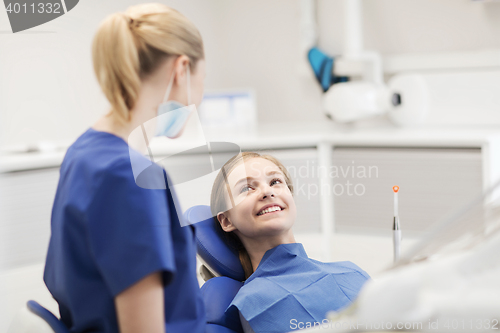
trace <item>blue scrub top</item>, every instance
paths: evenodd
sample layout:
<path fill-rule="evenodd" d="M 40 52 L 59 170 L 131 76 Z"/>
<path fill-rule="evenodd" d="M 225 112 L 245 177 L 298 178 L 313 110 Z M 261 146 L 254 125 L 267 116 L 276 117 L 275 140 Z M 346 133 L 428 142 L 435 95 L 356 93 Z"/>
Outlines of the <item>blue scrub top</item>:
<path fill-rule="evenodd" d="M 236 307 L 255 332 L 289 332 L 298 329 L 313 327 L 317 323 L 322 324 L 328 311 L 338 311 L 349 305 L 357 296 L 364 283 L 370 278 L 368 274 L 352 262 L 348 261 L 325 263 L 308 258 L 302 244 L 296 243 L 279 245 L 265 253 L 256 270 L 245 282 L 243 286 L 236 295 L 226 312 Z"/>
<path fill-rule="evenodd" d="M 125 141 L 114 135 L 89 129 L 68 149 L 60 170 L 60 178 L 52 212 L 51 225 L 51 234 L 44 275 L 44 280 L 49 290 L 59 305 L 61 320 L 72 332 L 119 332 L 114 301 L 114 297 L 146 276 L 155 272 L 162 272 L 164 286 L 166 332 L 204 332 L 206 323 L 204 306 L 196 276 L 196 251 L 192 226 L 181 227 L 174 205 L 175 195 L 168 189 L 146 189 L 139 187 L 135 182 L 129 155 L 129 147 Z M 133 158 L 145 158 L 140 155 Z"/>

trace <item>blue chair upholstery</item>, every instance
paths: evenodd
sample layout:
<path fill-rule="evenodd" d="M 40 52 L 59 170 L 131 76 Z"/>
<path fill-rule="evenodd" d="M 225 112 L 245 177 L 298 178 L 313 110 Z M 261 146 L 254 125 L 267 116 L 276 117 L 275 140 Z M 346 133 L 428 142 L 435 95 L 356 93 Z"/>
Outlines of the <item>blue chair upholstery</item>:
<path fill-rule="evenodd" d="M 212 332 L 225 332 L 225 330 L 218 330 L 217 327 L 222 327 L 230 329 L 230 332 L 242 332 L 241 323 L 239 317 L 238 311 L 232 308 L 229 313 L 225 313 L 226 309 L 232 301 L 242 285 L 242 282 L 237 281 L 227 277 L 222 276 L 210 279 L 202 286 L 201 290 L 202 296 L 205 301 L 206 309 L 206 314 L 208 326 L 212 328 Z"/>
<path fill-rule="evenodd" d="M 239 259 L 237 251 L 229 247 L 225 241 L 224 236 L 216 227 L 212 218 L 210 218 L 194 224 L 197 249 L 198 254 L 212 270 L 221 276 L 212 278 L 205 282 L 201 289 L 207 313 L 207 333 L 242 333 L 243 331 L 237 310 L 226 312 L 225 311 L 243 284 L 244 277 L 244 272 Z M 210 216 L 210 206 L 194 206 L 186 211 L 184 216 L 190 225 L 194 221 L 199 221 L 201 216 Z"/>
<path fill-rule="evenodd" d="M 212 270 L 216 271 L 219 275 L 228 277 L 240 281 L 244 281 L 244 271 L 239 260 L 237 251 L 229 247 L 224 239 L 224 236 L 219 229 L 217 229 L 212 218 L 193 224 L 196 231 L 196 241 L 198 253 L 203 260 L 209 265 Z M 201 206 L 195 206 L 186 211 L 185 217 L 190 224 L 194 221 L 199 221 L 202 217 L 211 215 L 209 206 L 199 205 Z"/>
<path fill-rule="evenodd" d="M 69 333 L 68 328 L 56 317 L 48 310 L 35 301 L 31 300 L 27 302 L 27 306 L 30 311 L 41 318 L 53 329 L 55 333 Z"/>

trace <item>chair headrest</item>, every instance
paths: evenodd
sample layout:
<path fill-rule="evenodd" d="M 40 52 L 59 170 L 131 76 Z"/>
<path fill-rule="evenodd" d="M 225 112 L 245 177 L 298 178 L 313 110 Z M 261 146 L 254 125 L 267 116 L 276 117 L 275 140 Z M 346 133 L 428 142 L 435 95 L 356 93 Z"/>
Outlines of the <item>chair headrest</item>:
<path fill-rule="evenodd" d="M 191 224 L 196 221 L 200 221 L 205 216 L 211 216 L 210 207 L 205 205 L 193 206 L 185 212 L 184 216 L 188 223 L 193 225 L 195 229 L 195 234 L 197 247 L 197 251 L 201 258 L 216 272 L 222 276 L 225 276 L 242 282 L 245 278 L 243 267 L 241 265 L 237 251 L 228 245 L 224 238 L 225 237 L 216 226 L 213 218 L 211 217 L 200 222 Z"/>

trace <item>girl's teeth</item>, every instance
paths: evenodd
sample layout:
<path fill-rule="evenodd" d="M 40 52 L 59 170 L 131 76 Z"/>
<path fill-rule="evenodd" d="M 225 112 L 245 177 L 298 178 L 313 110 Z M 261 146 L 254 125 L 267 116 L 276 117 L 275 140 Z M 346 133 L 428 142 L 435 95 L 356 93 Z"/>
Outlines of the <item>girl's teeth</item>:
<path fill-rule="evenodd" d="M 273 207 L 268 208 L 264 210 L 260 213 L 258 214 L 261 215 L 265 214 L 267 213 L 276 211 L 281 210 L 281 208 L 277 206 L 273 206 Z"/>

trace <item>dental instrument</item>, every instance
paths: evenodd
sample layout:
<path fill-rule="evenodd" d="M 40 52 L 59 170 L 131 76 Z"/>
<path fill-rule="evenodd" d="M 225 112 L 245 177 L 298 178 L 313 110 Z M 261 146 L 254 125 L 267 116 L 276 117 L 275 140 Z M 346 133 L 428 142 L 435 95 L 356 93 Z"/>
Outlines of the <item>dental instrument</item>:
<path fill-rule="evenodd" d="M 393 233 L 394 255 L 394 260 L 395 262 L 400 259 L 401 241 L 401 232 L 399 220 L 398 205 L 398 198 L 399 186 L 393 186 L 394 198 L 394 210 Z"/>

